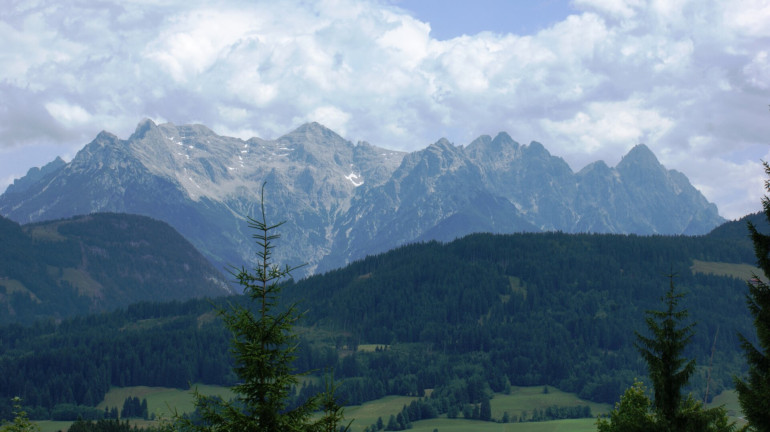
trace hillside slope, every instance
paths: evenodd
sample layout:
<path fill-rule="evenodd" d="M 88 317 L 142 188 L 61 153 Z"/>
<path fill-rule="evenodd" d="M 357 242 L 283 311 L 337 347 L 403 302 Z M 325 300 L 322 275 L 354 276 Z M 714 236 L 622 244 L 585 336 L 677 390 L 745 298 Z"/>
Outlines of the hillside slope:
<path fill-rule="evenodd" d="M 19 322 L 30 322 L 38 318 L 60 318 L 76 314 L 105 311 L 140 301 L 167 301 L 228 294 L 230 289 L 219 272 L 187 241 L 165 223 L 142 216 L 119 214 L 94 214 L 67 219 L 21 226 L 7 219 L 0 217 L 0 294 L 0 323 Z"/>
<path fill-rule="evenodd" d="M 694 339 L 684 354 L 699 361 L 689 389 L 702 398 L 715 334 L 719 333 L 710 388 L 712 395 L 732 386 L 732 376 L 746 368 L 737 334 L 752 335 L 752 322 L 745 303 L 746 283 L 730 270 L 732 265 L 743 270 L 754 262 L 753 252 L 742 233 L 746 221 L 736 221 L 702 237 L 545 233 L 503 235 L 475 234 L 444 244 L 433 241 L 410 245 L 354 262 L 346 267 L 285 285 L 281 304 L 297 301 L 307 313 L 297 329 L 301 337 L 296 365 L 301 370 L 334 370 L 342 400 L 354 404 L 388 395 L 422 395 L 425 388 L 452 404 L 475 403 L 486 390 L 501 392 L 509 385 L 552 385 L 590 400 L 613 403 L 634 378 L 646 375 L 645 365 L 634 347 L 635 331 L 644 332 L 644 311 L 659 308 L 671 273 L 678 288 L 688 293 L 682 304 L 696 323 Z M 227 334 L 217 323 L 209 302 L 196 300 L 186 303 L 138 304 L 125 311 L 27 327 L 0 326 L 0 397 L 22 394 L 28 403 L 48 409 L 58 403 L 88 403 L 101 397 L 110 385 L 176 386 L 201 381 L 213 384 L 231 384 L 233 376 L 227 373 Z M 77 393 L 61 393 L 56 385 L 79 382 Z M 245 300 L 240 295 L 215 301 L 218 305 Z M 214 364 L 207 353 L 214 349 L 217 359 Z"/>

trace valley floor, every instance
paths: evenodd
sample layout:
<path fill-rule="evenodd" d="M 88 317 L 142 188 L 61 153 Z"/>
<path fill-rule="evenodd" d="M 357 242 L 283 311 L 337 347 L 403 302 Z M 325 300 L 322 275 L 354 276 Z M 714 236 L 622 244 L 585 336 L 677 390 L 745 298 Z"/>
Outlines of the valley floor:
<path fill-rule="evenodd" d="M 466 431 L 489 432 L 579 432 L 596 431 L 595 416 L 608 413 L 611 408 L 609 404 L 594 403 L 582 400 L 574 394 L 561 391 L 549 386 L 548 393 L 543 393 L 543 386 L 513 387 L 511 394 L 495 394 L 491 402 L 493 419 L 500 419 L 505 411 L 511 416 L 520 417 L 524 412 L 531 413 L 537 409 L 544 409 L 552 405 L 565 406 L 588 405 L 594 417 L 590 418 L 527 422 L 499 423 L 465 419 L 461 417 L 449 420 L 444 414 L 438 418 L 413 422 L 411 432 L 462 432 Z M 149 411 L 157 418 L 169 418 L 174 408 L 180 412 L 188 412 L 193 410 L 192 397 L 190 391 L 169 388 L 140 386 L 136 387 L 112 388 L 98 408 L 102 409 L 116 406 L 120 408 L 127 397 L 147 398 Z M 360 405 L 348 406 L 345 410 L 345 415 L 349 422 L 352 418 L 351 432 L 360 432 L 377 421 L 381 417 L 386 425 L 391 414 L 395 415 L 417 398 L 402 396 L 389 396 Z M 743 425 L 735 391 L 726 391 L 714 398 L 710 406 L 723 405 L 728 411 L 731 420 Z M 67 431 L 72 422 L 60 421 L 42 421 L 36 422 L 41 428 L 41 432 Z M 205 395 L 217 395 L 227 398 L 233 395 L 229 388 L 217 386 L 198 385 L 198 390 Z M 141 427 L 156 424 L 157 421 L 132 419 L 131 424 Z"/>

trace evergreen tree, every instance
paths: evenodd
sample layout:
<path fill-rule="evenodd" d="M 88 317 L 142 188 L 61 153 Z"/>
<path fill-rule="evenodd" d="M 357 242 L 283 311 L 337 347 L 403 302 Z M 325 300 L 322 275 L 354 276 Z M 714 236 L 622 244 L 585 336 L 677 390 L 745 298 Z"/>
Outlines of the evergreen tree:
<path fill-rule="evenodd" d="M 756 329 L 758 346 L 754 346 L 745 336 L 739 335 L 749 367 L 747 380 L 736 378 L 735 383 L 741 407 L 751 429 L 764 432 L 770 431 L 770 286 L 755 275 L 748 283 L 749 291 L 747 298 L 747 303 L 754 320 L 754 325 Z M 754 248 L 758 266 L 766 277 L 770 277 L 770 235 L 760 233 L 755 225 L 749 222 L 748 227 Z M 770 222 L 770 199 L 765 195 L 762 199 L 763 210 L 766 218 Z M 770 176 L 770 165 L 764 161 L 765 173 Z M 765 187 L 770 192 L 770 180 L 765 180 Z"/>
<path fill-rule="evenodd" d="M 501 421 L 503 423 L 509 423 L 510 421 L 510 413 L 509 415 L 508 411 L 504 411 Z"/>
<path fill-rule="evenodd" d="M 485 397 L 480 404 L 480 408 L 479 419 L 485 421 L 491 421 L 492 417 L 491 404 L 489 398 Z"/>
<path fill-rule="evenodd" d="M 598 432 L 649 432 L 657 430 L 654 417 L 650 411 L 651 402 L 646 393 L 646 389 L 641 382 L 637 380 L 632 387 L 628 388 L 615 405 L 615 407 L 610 413 L 608 419 L 604 418 L 597 419 Z"/>
<path fill-rule="evenodd" d="M 683 399 L 682 390 L 687 383 L 695 368 L 695 362 L 681 357 L 684 349 L 693 337 L 693 324 L 682 326 L 680 322 L 688 316 L 687 310 L 678 308 L 678 303 L 684 294 L 676 292 L 673 282 L 674 274 L 669 275 L 670 286 L 662 300 L 667 308 L 663 311 L 648 311 L 646 319 L 647 326 L 652 334 L 651 338 L 636 334 L 639 342 L 637 347 L 648 365 L 649 375 L 653 384 L 654 404 L 648 397 L 642 384 L 638 381 L 626 391 L 609 415 L 609 419 L 597 419 L 598 432 L 626 432 L 630 431 L 661 432 L 728 432 L 735 429 L 734 424 L 728 423 L 726 411 L 722 408 L 704 409 L 702 403 L 689 395 Z"/>
<path fill-rule="evenodd" d="M 385 429 L 387 431 L 395 431 L 400 430 L 395 415 L 391 415 Z"/>
<path fill-rule="evenodd" d="M 13 410 L 14 418 L 12 423 L 0 427 L 0 432 L 36 432 L 40 431 L 39 426 L 30 422 L 26 412 L 21 408 L 21 399 L 15 396 L 12 400 L 14 411 Z"/>
<path fill-rule="evenodd" d="M 660 422 L 675 430 L 681 430 L 681 420 L 678 415 L 682 398 L 682 390 L 695 370 L 695 361 L 685 359 L 682 355 L 686 345 L 692 340 L 694 323 L 681 327 L 679 323 L 688 316 L 687 310 L 678 309 L 678 304 L 684 293 L 676 293 L 673 281 L 674 275 L 669 275 L 670 286 L 663 299 L 666 311 L 647 311 L 646 323 L 649 330 L 652 334 L 651 338 L 645 337 L 637 333 L 638 342 L 637 347 L 647 363 L 650 377 L 654 390 L 654 407 Z"/>
<path fill-rule="evenodd" d="M 288 407 L 289 399 L 298 383 L 300 375 L 294 373 L 292 364 L 296 356 L 297 337 L 292 331 L 293 326 L 300 317 L 294 304 L 284 308 L 278 308 L 278 298 L 282 287 L 281 282 L 289 278 L 293 269 L 287 265 L 283 268 L 273 263 L 272 256 L 275 241 L 281 237 L 276 232 L 283 222 L 271 226 L 266 220 L 263 184 L 261 211 L 261 219 L 250 219 L 249 226 L 257 232 L 253 235 L 258 247 L 256 266 L 252 272 L 243 267 L 233 274 L 243 288 L 244 294 L 256 307 L 256 313 L 244 305 L 231 305 L 229 310 L 220 310 L 225 326 L 233 333 L 232 350 L 236 364 L 235 371 L 241 381 L 232 388 L 237 395 L 235 401 L 229 402 L 195 393 L 196 407 L 201 416 L 200 424 L 179 418 L 180 427 L 184 430 L 207 431 L 263 431 L 267 432 L 312 431 L 338 432 L 339 424 L 342 420 L 342 408 L 334 398 L 334 383 L 328 385 L 325 393 L 312 396 L 305 402 L 293 408 Z M 319 407 L 323 408 L 324 414 L 319 420 L 313 420 L 310 415 Z"/>

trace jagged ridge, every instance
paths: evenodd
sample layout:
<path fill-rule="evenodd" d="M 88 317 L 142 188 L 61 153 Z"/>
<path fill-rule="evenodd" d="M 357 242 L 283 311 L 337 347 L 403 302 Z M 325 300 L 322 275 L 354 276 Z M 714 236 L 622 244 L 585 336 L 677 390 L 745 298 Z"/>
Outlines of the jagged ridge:
<path fill-rule="evenodd" d="M 645 145 L 635 146 L 614 169 L 599 161 L 575 174 L 564 160 L 550 154 L 541 143 L 519 144 L 506 134 L 479 137 L 467 146 L 456 146 L 443 139 L 420 151 L 408 154 L 379 148 L 364 142 L 353 144 L 318 123 L 309 123 L 275 140 L 229 138 L 218 135 L 202 125 L 155 124 L 144 119 L 126 141 L 103 131 L 69 163 L 55 162 L 16 181 L 0 198 L 0 213 L 22 223 L 101 211 L 113 211 L 143 214 L 168 222 L 218 265 L 247 263 L 253 256 L 247 219 L 257 215 L 261 184 L 266 183 L 269 220 L 287 220 L 282 230 L 286 245 L 275 258 L 292 265 L 307 262 L 302 274 L 338 267 L 347 262 L 409 242 L 432 239 L 449 240 L 475 231 L 503 232 L 547 231 L 655 234 L 703 234 L 723 222 L 715 206 L 707 201 L 680 172 L 665 169 Z"/>

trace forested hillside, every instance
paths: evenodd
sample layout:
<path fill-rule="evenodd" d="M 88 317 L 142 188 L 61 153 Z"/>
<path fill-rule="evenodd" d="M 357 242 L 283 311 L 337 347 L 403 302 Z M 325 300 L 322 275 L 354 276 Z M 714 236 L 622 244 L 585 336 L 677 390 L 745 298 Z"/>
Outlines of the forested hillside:
<path fill-rule="evenodd" d="M 593 401 L 612 402 L 646 369 L 634 346 L 634 331 L 644 331 L 644 310 L 657 308 L 668 285 L 667 274 L 676 273 L 675 284 L 688 294 L 682 303 L 697 323 L 695 339 L 685 354 L 698 360 L 698 371 L 690 389 L 702 398 L 711 350 L 715 346 L 710 396 L 732 385 L 731 376 L 745 368 L 736 333 L 751 334 L 751 321 L 745 305 L 745 275 L 755 257 L 739 221 L 703 237 L 545 234 L 474 235 L 446 244 L 434 242 L 411 245 L 359 261 L 342 269 L 288 284 L 282 302 L 300 301 L 300 309 L 308 311 L 300 327 L 302 339 L 297 367 L 303 370 L 334 367 L 342 399 L 353 404 L 388 395 L 421 395 L 429 388 L 441 413 L 468 403 L 481 403 L 492 391 L 502 392 L 511 385 L 551 385 Z M 0 328 L 0 390 L 3 400 L 19 394 L 41 417 L 61 403 L 96 404 L 110 385 L 159 385 L 185 387 L 188 382 L 232 384 L 227 348 L 228 338 L 207 301 L 195 301 L 182 304 L 142 304 L 121 312 L 28 327 L 8 326 Z M 218 300 L 220 305 L 241 297 Z"/>
<path fill-rule="evenodd" d="M 338 271 L 304 280 L 285 291 L 295 299 L 307 299 L 309 323 L 342 331 L 352 343 L 413 344 L 421 350 L 413 367 L 418 378 L 417 390 L 436 387 L 456 372 L 464 358 L 497 391 L 505 381 L 520 385 L 550 384 L 596 401 L 613 402 L 634 377 L 647 373 L 634 346 L 634 331 L 644 330 L 644 311 L 658 307 L 668 283 L 665 275 L 674 272 L 676 285 L 688 293 L 683 303 L 697 323 L 695 339 L 687 355 L 697 358 L 704 378 L 714 337 L 719 327 L 711 389 L 731 387 L 731 375 L 743 367 L 736 332 L 750 333 L 751 322 L 745 305 L 746 281 L 735 277 L 755 259 L 746 238 L 594 235 L 547 234 L 473 235 L 448 244 L 430 243 L 402 247 L 389 253 L 365 259 Z M 698 269 L 729 269 L 733 275 L 715 275 L 692 271 L 695 261 Z M 705 379 L 695 378 L 693 391 L 702 392 L 706 387 Z M 736 264 L 732 266 L 716 266 L 715 262 Z M 455 357 L 453 361 L 442 364 L 442 359 Z"/>
<path fill-rule="evenodd" d="M 78 314 L 93 313 L 126 306 L 139 301 L 167 301 L 209 296 L 220 296 L 229 292 L 229 288 L 220 273 L 187 241 L 167 224 L 142 216 L 122 214 L 95 214 L 68 219 L 21 226 L 0 216 L 0 324 L 19 322 L 30 323 L 37 319 L 53 318 L 57 319 Z"/>

